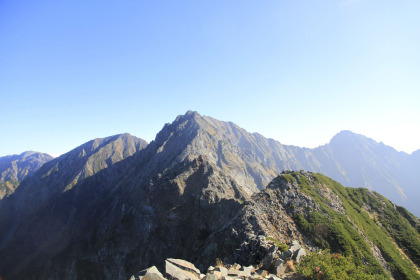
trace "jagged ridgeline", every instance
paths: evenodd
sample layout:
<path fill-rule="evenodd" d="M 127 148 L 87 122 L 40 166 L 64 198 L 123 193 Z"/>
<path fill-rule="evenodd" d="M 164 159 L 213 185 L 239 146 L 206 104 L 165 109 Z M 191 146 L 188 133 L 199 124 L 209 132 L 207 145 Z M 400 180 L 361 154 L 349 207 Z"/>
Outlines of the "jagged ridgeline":
<path fill-rule="evenodd" d="M 357 147 L 355 154 L 364 147 L 371 147 L 370 152 L 377 156 L 381 154 L 373 142 L 345 132 L 333 141 L 334 146 L 310 150 L 284 145 L 256 134 L 249 133 L 232 123 L 221 122 L 191 111 L 163 127 L 151 144 L 128 134 L 92 140 L 57 158 L 49 161 L 21 182 L 14 192 L 0 200 L 0 276 L 5 279 L 125 279 L 148 267 L 155 265 L 161 270 L 168 258 L 189 260 L 202 270 L 214 264 L 217 259 L 226 264 L 257 265 L 267 262 L 267 254 L 288 261 L 321 249 L 339 253 L 365 273 L 377 278 L 418 279 L 419 253 L 419 219 L 403 208 L 395 205 L 377 193 L 363 189 L 346 188 L 319 173 L 299 172 L 281 172 L 285 169 L 327 171 L 346 181 L 352 173 L 359 174 L 356 163 L 349 168 L 347 159 L 348 150 L 334 157 L 334 149 Z M 365 163 L 361 172 L 366 177 L 371 167 L 375 165 L 378 177 L 394 166 L 389 160 L 385 165 Z M 386 191 L 399 177 L 395 175 L 385 179 Z M 414 159 L 408 155 L 400 155 L 406 165 Z M 417 174 L 410 173 L 410 179 L 416 178 Z M 271 269 L 274 261 L 265 266 Z M 394 155 L 392 150 L 388 150 L 388 155 Z"/>

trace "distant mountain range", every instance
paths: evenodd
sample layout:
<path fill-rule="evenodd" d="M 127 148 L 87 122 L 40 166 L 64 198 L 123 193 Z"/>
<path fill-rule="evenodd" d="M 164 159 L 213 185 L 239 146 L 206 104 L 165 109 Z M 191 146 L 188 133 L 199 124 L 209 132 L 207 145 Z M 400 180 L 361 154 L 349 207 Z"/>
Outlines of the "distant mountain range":
<path fill-rule="evenodd" d="M 127 134 L 92 140 L 55 159 L 49 158 L 28 177 L 15 177 L 20 183 L 16 190 L 0 200 L 0 274 L 6 279 L 126 279 L 137 270 L 162 261 L 167 257 L 200 258 L 204 266 L 221 251 L 214 249 L 221 245 L 213 237 L 225 238 L 231 232 L 229 228 L 246 206 L 263 200 L 261 190 L 273 184 L 272 180 L 285 170 L 304 170 L 322 173 L 347 186 L 368 188 L 388 197 L 394 203 L 403 205 L 416 214 L 420 215 L 419 195 L 420 173 L 416 171 L 420 161 L 420 150 L 409 155 L 350 131 L 340 132 L 326 145 L 313 149 L 285 145 L 256 133 L 250 133 L 230 122 L 224 122 L 189 111 L 170 124 L 166 124 L 151 143 Z M 279 212 L 272 217 L 282 217 L 291 230 L 254 229 L 253 234 L 270 234 L 281 240 L 305 239 L 309 233 L 299 230 L 299 224 L 293 219 L 294 211 Z M 405 210 L 391 214 L 404 220 L 404 229 L 416 236 L 418 219 Z M 262 215 L 268 215 L 268 205 L 247 211 L 246 219 L 260 221 Z M 344 204 L 351 199 L 359 203 L 352 195 L 369 194 L 362 191 L 340 198 Z M 383 264 L 381 273 L 397 275 L 395 271 Z M 303 211 L 307 215 L 316 207 L 313 200 Z M 227 259 L 235 260 L 232 250 L 223 251 Z M 284 207 L 287 203 L 271 199 L 268 203 Z M 231 243 L 239 246 L 247 238 L 243 237 Z M 316 189 L 322 188 L 323 181 L 317 177 Z M 375 256 L 379 266 L 385 256 Z M 327 188 L 340 192 L 334 187 L 328 181 Z M 297 188 L 302 187 L 298 179 L 294 179 Z M 367 244 L 378 246 L 372 238 Z M 360 202 L 356 208 L 360 211 L 364 204 Z M 376 215 L 386 210 L 375 209 Z M 306 246 L 314 246 L 313 241 L 308 241 Z M 410 257 L 418 267 L 418 259 Z M 366 209 L 373 209 L 373 205 L 367 204 Z M 386 201 L 391 209 L 396 206 Z M 205 256 L 198 250 L 207 250 Z M 407 249 L 409 255 L 418 256 Z M 374 201 L 382 201 L 379 195 Z"/>
<path fill-rule="evenodd" d="M 45 163 L 54 158 L 47 154 L 32 151 L 28 151 L 23 153 L 19 155 L 13 155 L 2 157 L 0 157 L 0 199 L 7 195 L 10 195 L 19 184 L 20 181 L 31 175 L 41 167 Z"/>

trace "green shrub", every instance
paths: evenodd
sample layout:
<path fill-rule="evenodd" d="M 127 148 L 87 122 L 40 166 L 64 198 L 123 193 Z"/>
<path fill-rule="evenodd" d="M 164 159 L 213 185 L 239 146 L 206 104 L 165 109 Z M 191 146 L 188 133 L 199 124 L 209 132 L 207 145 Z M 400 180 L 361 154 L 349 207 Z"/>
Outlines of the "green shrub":
<path fill-rule="evenodd" d="M 362 265 L 357 266 L 350 258 L 337 253 L 335 254 L 331 254 L 324 250 L 322 253 L 310 253 L 302 259 L 296 268 L 297 274 L 306 278 L 307 279 L 316 279 L 335 280 L 358 279 L 366 280 L 387 279 L 384 275 L 372 275 L 367 273 Z"/>

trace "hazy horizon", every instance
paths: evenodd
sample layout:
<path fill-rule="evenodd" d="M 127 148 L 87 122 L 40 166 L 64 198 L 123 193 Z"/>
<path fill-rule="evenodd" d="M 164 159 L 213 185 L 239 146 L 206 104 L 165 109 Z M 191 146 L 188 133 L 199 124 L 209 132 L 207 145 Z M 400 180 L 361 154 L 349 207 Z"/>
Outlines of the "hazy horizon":
<path fill-rule="evenodd" d="M 108 135 L 100 137 L 96 137 L 88 140 L 82 143 L 80 143 L 68 150 L 60 154 L 55 154 L 49 153 L 45 151 L 35 151 L 30 149 L 26 151 L 22 151 L 21 153 L 14 153 L 19 155 L 20 154 L 27 151 L 40 152 L 48 154 L 54 157 L 58 157 L 87 142 L 95 139 L 96 138 L 103 138 L 121 134 L 128 133 L 133 136 L 140 138 L 147 141 L 149 143 L 155 140 L 155 138 L 149 140 L 145 139 L 138 135 L 135 135 L 129 132 L 123 132 L 116 134 L 112 135 Z M 341 132 L 346 131 L 351 131 L 349 130 L 343 130 L 339 131 L 333 135 L 331 137 L 327 142 L 311 147 L 306 146 L 302 146 L 296 145 L 292 143 L 284 143 L 278 140 L 279 139 L 274 139 L 266 136 L 262 134 L 257 131 L 252 132 L 243 127 L 240 127 L 246 130 L 250 133 L 257 133 L 267 138 L 272 139 L 279 142 L 284 145 L 287 145 L 298 146 L 302 148 L 309 148 L 311 149 L 319 147 L 329 143 L 332 138 Z M 392 146 L 388 145 L 382 141 L 379 141 L 368 136 L 369 135 L 365 135 L 352 131 L 351 132 L 355 134 L 362 135 L 378 143 L 382 143 L 395 149 L 399 152 L 403 152 L 408 153 L 404 151 L 401 151 Z M 219 121 L 230 122 L 227 120 L 221 120 Z M 418 150 L 420 150 L 420 148 L 413 151 L 414 152 Z M 8 156 L 6 155 L 0 155 L 0 157 L 4 156 Z M 174 118 L 171 122 L 175 120 Z M 165 125 L 162 125 L 162 129 L 163 127 Z M 200 112 L 196 112 L 199 113 L 201 116 Z M 195 110 L 191 110 L 189 111 L 193 111 Z M 209 116 L 207 117 L 211 117 L 213 116 Z M 155 133 L 157 134 L 159 131 Z M 7 155 L 11 155 L 13 154 L 9 154 Z"/>
<path fill-rule="evenodd" d="M 51 1 L 19 3 L 15 1 L 0 1 L 0 70 L 1 124 L 0 157 L 30 150 L 60 155 L 92 139 L 127 132 L 150 142 L 164 125 L 189 110 L 224 121 L 230 121 L 250 132 L 256 132 L 285 144 L 312 148 L 328 143 L 333 136 L 343 130 L 349 130 L 408 153 L 420 149 L 420 51 L 420 2 L 408 0 L 398 2 L 345 0 L 321 2 L 238 1 L 208 2 L 186 1 L 126 1 L 122 2 L 84 1 L 61 2 Z"/>

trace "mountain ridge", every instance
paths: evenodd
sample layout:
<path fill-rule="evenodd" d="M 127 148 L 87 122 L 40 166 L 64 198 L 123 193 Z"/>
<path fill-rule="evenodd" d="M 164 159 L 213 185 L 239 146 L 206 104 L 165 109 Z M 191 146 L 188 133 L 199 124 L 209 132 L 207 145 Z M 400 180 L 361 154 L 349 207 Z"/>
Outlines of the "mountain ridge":
<path fill-rule="evenodd" d="M 305 169 L 322 167 L 322 161 L 332 162 L 333 170 L 339 170 L 340 164 L 326 147 L 314 153 L 311 149 L 288 146 L 256 134 L 252 134 L 232 123 L 222 122 L 191 111 L 163 127 L 151 144 L 126 134 L 89 141 L 45 165 L 19 187 L 14 194 L 0 201 L 0 247 L 0 273 L 6 280 L 19 278 L 32 279 L 59 279 L 125 279 L 140 268 L 160 263 L 169 257 L 200 260 L 204 266 L 220 256 L 232 261 L 259 262 L 261 255 L 248 248 L 257 245 L 260 235 L 271 235 L 283 243 L 298 239 L 311 251 L 315 241 L 304 241 L 313 238 L 300 228 L 305 226 L 303 218 L 310 224 L 314 210 L 325 208 L 325 213 L 342 222 L 342 212 L 356 221 L 367 217 L 350 212 L 353 208 L 344 209 L 344 200 L 354 201 L 357 214 L 364 204 L 357 199 L 360 194 L 370 198 L 369 194 L 359 190 L 342 192 L 347 196 L 340 196 L 342 188 L 318 175 L 303 172 L 295 173 L 283 169 Z M 372 235 L 373 240 L 348 243 L 355 250 L 362 245 L 368 257 L 378 259 L 369 251 L 377 246 L 376 235 Z M 409 219 L 408 223 L 417 227 L 418 219 L 404 209 L 392 214 L 398 219 Z M 341 234 L 357 234 L 350 224 L 344 224 L 345 232 L 331 224 L 331 232 L 337 231 Z M 407 276 L 413 271 L 409 264 L 405 262 L 396 264 Z M 387 245 L 393 257 L 385 261 L 393 263 L 397 253 L 395 248 Z M 345 250 L 327 238 L 322 244 Z M 393 204 L 388 203 L 389 212 L 399 208 Z M 274 182 L 281 183 L 280 192 L 273 187 Z M 384 275 L 379 262 L 375 261 L 375 267 Z M 296 212 L 305 215 L 299 220 L 294 219 Z M 415 235 L 409 225 L 404 225 L 409 233 Z M 282 180 L 274 180 L 283 171 Z M 308 185 L 317 191 L 312 192 Z M 332 207 L 332 212 L 325 207 Z"/>
<path fill-rule="evenodd" d="M 0 232 L 0 246 L 7 254 L 2 256 L 5 265 L 16 262 L 21 259 L 20 265 L 16 269 L 36 260 L 37 256 L 43 252 L 42 246 L 48 246 L 50 252 L 55 252 L 70 242 L 72 237 L 65 232 L 74 225 L 74 217 L 82 215 L 93 206 L 97 198 L 107 190 L 113 180 L 120 174 L 124 167 L 118 164 L 131 159 L 133 154 L 142 149 L 147 145 L 146 141 L 127 134 L 122 134 L 104 138 L 99 138 L 88 142 L 61 156 L 45 164 L 32 175 L 30 179 L 24 180 L 12 195 L 0 201 L 0 225 L 4 230 Z M 54 233 L 61 242 L 57 243 L 50 238 Z M 25 235 L 28 231 L 33 232 L 31 236 Z M 55 213 L 51 213 L 51 209 L 56 209 Z M 39 247 L 35 251 L 33 247 Z M 75 210 L 79 209 L 80 214 Z"/>
<path fill-rule="evenodd" d="M 188 151 L 185 152 L 196 156 L 202 153 L 210 154 L 209 158 L 225 168 L 232 176 L 235 171 L 241 176 L 236 176 L 236 180 L 243 180 L 241 184 L 246 184 L 250 194 L 262 188 L 277 174 L 283 170 L 306 170 L 325 174 L 337 180 L 345 186 L 364 187 L 378 191 L 384 195 L 391 198 L 397 203 L 420 215 L 420 209 L 416 204 L 417 199 L 420 199 L 420 194 L 415 190 L 419 187 L 415 182 L 420 180 L 420 175 L 416 175 L 416 163 L 420 162 L 420 150 L 411 154 L 400 152 L 389 146 L 362 135 L 346 130 L 337 133 L 328 143 L 313 149 L 289 145 L 284 145 L 274 139 L 266 138 L 258 133 L 250 133 L 231 122 L 223 122 L 209 117 L 203 116 L 194 111 L 189 111 L 185 114 L 178 116 L 172 124 L 166 124 L 152 143 L 162 145 L 160 141 L 166 137 L 165 133 L 173 134 L 180 130 L 189 121 L 195 121 L 189 126 L 190 140 L 183 137 L 180 141 L 192 141 Z M 193 142 L 196 135 L 208 145 L 216 148 L 205 147 L 198 141 Z M 15 186 L 9 182 L 9 185 L 3 184 L 4 192 L 9 192 L 10 185 Z M 180 150 L 185 143 L 179 143 L 171 149 Z M 179 155 L 178 161 L 182 161 L 187 155 Z M 233 139 L 230 143 L 224 139 Z M 246 162 L 242 161 L 242 157 L 246 158 Z M 229 160 L 225 158 L 234 155 Z M 247 149 L 255 152 L 248 153 Z M 236 153 L 240 152 L 239 159 Z"/>
<path fill-rule="evenodd" d="M 172 154 L 176 154 L 175 150 L 182 150 L 182 146 L 188 149 L 184 154 L 180 154 L 177 162 L 181 161 L 190 153 L 192 158 L 202 153 L 209 154 L 209 159 L 215 161 L 232 175 L 237 172 L 236 180 L 247 186 L 249 194 L 261 189 L 277 174 L 283 170 L 305 170 L 323 173 L 337 180 L 345 186 L 364 187 L 375 190 L 390 198 L 395 202 L 408 208 L 419 216 L 420 210 L 416 202 L 420 198 L 420 194 L 416 191 L 420 177 L 415 167 L 416 163 L 420 163 L 420 150 L 415 151 L 411 154 L 400 152 L 391 147 L 367 137 L 347 130 L 341 131 L 332 137 L 329 143 L 313 148 L 303 148 L 291 145 L 284 145 L 274 139 L 266 138 L 258 133 L 250 133 L 231 122 L 223 122 L 210 117 L 204 116 L 194 111 L 189 111 L 183 115 L 179 115 L 172 123 L 166 123 L 151 144 L 164 149 L 164 144 L 160 142 L 180 130 L 189 131 L 189 140 L 185 135 L 170 149 Z M 190 140 L 191 145 L 184 144 Z M 3 186 L 6 191 L 8 186 Z M 167 158 L 167 161 L 175 160 Z M 160 164 L 166 167 L 166 163 Z"/>
<path fill-rule="evenodd" d="M 33 151 L 26 151 L 18 155 L 11 155 L 0 157 L 0 200 L 4 197 L 12 194 L 19 185 L 21 181 L 27 177 L 32 175 L 36 171 L 45 163 L 53 159 L 53 157 L 47 154 Z"/>

